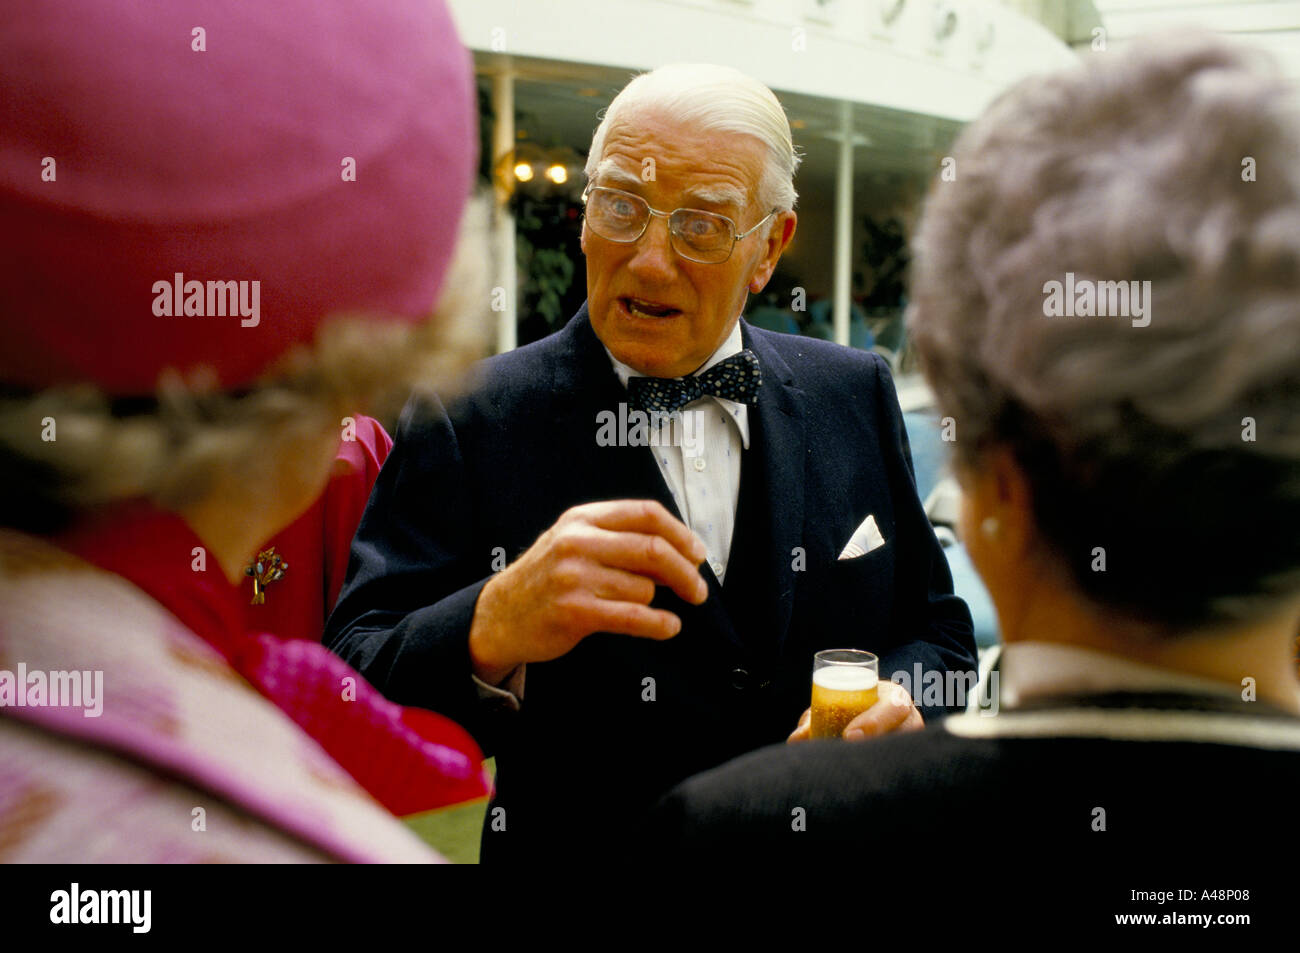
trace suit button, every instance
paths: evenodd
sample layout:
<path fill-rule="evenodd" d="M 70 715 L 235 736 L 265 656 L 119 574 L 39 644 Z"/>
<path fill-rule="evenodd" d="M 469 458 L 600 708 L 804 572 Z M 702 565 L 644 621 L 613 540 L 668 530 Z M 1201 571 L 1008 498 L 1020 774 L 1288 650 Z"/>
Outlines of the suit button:
<path fill-rule="evenodd" d="M 736 668 L 731 673 L 731 686 L 738 691 L 744 691 L 748 689 L 752 686 L 752 679 L 749 672 L 742 668 Z"/>

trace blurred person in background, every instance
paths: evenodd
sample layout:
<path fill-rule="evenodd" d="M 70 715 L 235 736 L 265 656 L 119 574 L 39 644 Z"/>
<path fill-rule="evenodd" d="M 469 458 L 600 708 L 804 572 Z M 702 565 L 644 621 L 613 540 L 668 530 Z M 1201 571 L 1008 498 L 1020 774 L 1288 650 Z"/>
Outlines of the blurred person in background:
<path fill-rule="evenodd" d="M 996 673 L 1000 705 L 946 720 L 937 731 L 850 746 L 821 742 L 764 750 L 683 783 L 656 809 L 648 848 L 676 856 L 855 857 L 891 844 L 920 844 L 936 828 L 953 832 L 952 849 L 934 864 L 1017 864 L 1025 872 L 1104 873 L 1109 885 L 1142 868 L 1103 866 L 1120 857 L 1191 860 L 1187 871 L 1237 870 L 1273 850 L 1285 866 L 1296 858 L 1295 792 L 1300 789 L 1300 697 L 1292 649 L 1300 613 L 1300 141 L 1295 95 L 1263 55 L 1193 35 L 1106 54 L 1072 70 L 1020 83 L 963 133 L 955 150 L 957 180 L 934 183 L 918 232 L 908 322 L 942 412 L 956 419 L 956 471 L 965 494 L 960 529 L 997 609 L 1005 647 Z M 1126 282 L 1130 308 L 1105 315 L 1084 306 L 1087 282 Z M 1069 279 L 1076 287 L 1073 314 L 1063 314 L 1049 299 Z M 794 809 L 803 810 L 805 830 L 791 829 Z"/>
<path fill-rule="evenodd" d="M 195 11 L 75 0 L 5 12 L 0 30 L 0 324 L 0 480 L 0 859 L 8 861 L 419 861 L 439 858 L 392 816 L 486 796 L 480 753 L 469 735 L 444 717 L 391 704 L 324 646 L 247 629 L 248 569 L 262 545 L 319 502 L 356 411 L 403 399 L 413 382 L 444 381 L 473 354 L 472 302 L 480 287 L 473 251 L 451 265 L 474 168 L 476 135 L 471 64 L 441 0 L 403 0 L 364 10 L 337 0 L 291 0 L 268 11 L 233 0 L 216 0 Z M 306 560 L 322 573 L 319 540 Z"/>

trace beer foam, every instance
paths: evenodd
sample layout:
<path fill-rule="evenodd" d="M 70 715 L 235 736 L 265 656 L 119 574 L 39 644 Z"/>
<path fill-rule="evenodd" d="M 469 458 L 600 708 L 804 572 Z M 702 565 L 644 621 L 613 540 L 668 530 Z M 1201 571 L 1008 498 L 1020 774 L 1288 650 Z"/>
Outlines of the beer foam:
<path fill-rule="evenodd" d="M 824 689 L 847 692 L 854 691 L 865 691 L 875 688 L 878 682 L 877 672 L 864 667 L 848 666 L 827 666 L 816 670 L 813 675 L 813 682 Z"/>

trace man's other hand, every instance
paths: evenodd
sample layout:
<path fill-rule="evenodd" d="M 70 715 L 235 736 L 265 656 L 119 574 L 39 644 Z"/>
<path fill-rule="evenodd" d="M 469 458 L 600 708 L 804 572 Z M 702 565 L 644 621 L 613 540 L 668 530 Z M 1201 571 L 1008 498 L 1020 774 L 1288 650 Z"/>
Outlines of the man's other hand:
<path fill-rule="evenodd" d="M 845 728 L 842 736 L 845 740 L 856 741 L 893 732 L 918 730 L 924 727 L 923 719 L 908 691 L 895 682 L 880 680 L 878 684 L 878 700 L 871 708 L 855 717 Z M 811 709 L 807 709 L 801 716 L 798 725 L 788 738 L 787 743 L 810 740 Z"/>
<path fill-rule="evenodd" d="M 662 640 L 678 634 L 682 622 L 674 613 L 649 607 L 658 584 L 668 586 L 687 603 L 702 604 L 709 590 L 697 567 L 708 556 L 704 543 L 656 500 L 624 500 L 586 504 L 568 509 L 518 560 L 492 578 L 479 594 L 469 635 L 469 649 L 475 675 L 489 684 L 498 684 L 522 663 L 552 660 L 565 654 L 593 632 L 609 632 Z"/>

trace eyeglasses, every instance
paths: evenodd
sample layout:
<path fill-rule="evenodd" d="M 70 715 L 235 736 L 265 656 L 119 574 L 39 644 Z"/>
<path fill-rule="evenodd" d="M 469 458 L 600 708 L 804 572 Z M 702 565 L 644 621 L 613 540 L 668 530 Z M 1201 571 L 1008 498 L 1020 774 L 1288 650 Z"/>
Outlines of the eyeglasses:
<path fill-rule="evenodd" d="M 736 244 L 766 223 L 778 211 L 773 209 L 751 229 L 738 234 L 735 223 L 724 215 L 696 209 L 679 208 L 669 213 L 651 208 L 645 200 L 634 194 L 611 188 L 595 187 L 584 193 L 587 223 L 599 237 L 618 243 L 634 243 L 643 236 L 652 215 L 667 218 L 672 248 L 683 258 L 698 263 L 722 263 L 728 260 Z"/>

